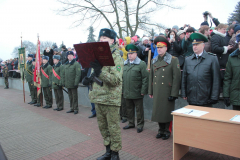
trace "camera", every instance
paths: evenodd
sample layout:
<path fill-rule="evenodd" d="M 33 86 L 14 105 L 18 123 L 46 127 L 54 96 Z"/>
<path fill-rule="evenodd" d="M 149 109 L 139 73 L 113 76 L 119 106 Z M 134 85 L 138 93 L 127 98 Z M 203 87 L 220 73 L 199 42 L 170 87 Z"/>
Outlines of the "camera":
<path fill-rule="evenodd" d="M 202 14 L 207 17 L 209 15 L 208 11 L 206 11 Z"/>

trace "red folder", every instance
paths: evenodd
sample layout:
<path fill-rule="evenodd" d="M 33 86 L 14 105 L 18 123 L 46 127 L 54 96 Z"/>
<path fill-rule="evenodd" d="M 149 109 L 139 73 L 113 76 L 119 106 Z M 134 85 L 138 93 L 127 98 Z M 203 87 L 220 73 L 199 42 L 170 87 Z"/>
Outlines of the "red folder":
<path fill-rule="evenodd" d="M 110 49 L 109 44 L 108 42 L 92 42 L 90 43 L 74 44 L 74 47 L 78 56 L 80 62 L 83 68 L 90 68 L 90 62 L 94 62 L 96 58 L 102 66 L 115 66 Z"/>

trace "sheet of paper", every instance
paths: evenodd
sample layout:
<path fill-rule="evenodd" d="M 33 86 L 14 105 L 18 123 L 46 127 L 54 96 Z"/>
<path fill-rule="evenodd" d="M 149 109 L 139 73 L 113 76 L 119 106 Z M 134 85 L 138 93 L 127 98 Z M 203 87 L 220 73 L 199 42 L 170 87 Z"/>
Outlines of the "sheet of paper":
<path fill-rule="evenodd" d="M 209 112 L 197 110 L 193 110 L 192 112 L 187 115 L 195 116 L 199 117 L 204 115 L 208 113 L 209 113 Z"/>
<path fill-rule="evenodd" d="M 193 109 L 181 108 L 179 109 L 178 109 L 172 112 L 178 113 L 187 114 L 193 111 Z"/>
<path fill-rule="evenodd" d="M 178 109 L 172 112 L 184 114 L 188 115 L 195 116 L 199 117 L 208 113 L 209 113 L 209 112 L 197 110 L 185 108 L 182 108 Z"/>
<path fill-rule="evenodd" d="M 240 115 L 235 115 L 234 117 L 229 120 L 233 121 L 240 122 Z"/>

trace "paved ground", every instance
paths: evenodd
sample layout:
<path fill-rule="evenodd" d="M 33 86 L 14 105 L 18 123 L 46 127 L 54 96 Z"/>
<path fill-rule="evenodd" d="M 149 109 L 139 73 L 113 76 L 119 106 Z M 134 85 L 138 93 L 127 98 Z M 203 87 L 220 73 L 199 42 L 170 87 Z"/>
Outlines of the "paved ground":
<path fill-rule="evenodd" d="M 27 104 L 30 100 L 29 93 L 26 94 L 26 103 L 23 102 L 22 91 L 11 89 L 5 90 L 0 85 L 0 142 L 9 160 L 30 160 L 34 159 L 43 160 L 83 160 L 81 159 L 92 160 L 101 155 L 105 152 L 105 148 L 102 143 L 102 138 L 98 129 L 96 118 L 90 119 L 86 118 L 90 115 L 90 108 L 82 106 L 80 106 L 79 113 L 78 115 L 68 114 L 66 112 L 69 108 L 69 103 L 65 102 L 65 110 L 60 112 L 54 111 L 51 109 L 38 108 Z M 155 123 L 146 121 L 143 133 L 137 134 L 136 129 L 122 130 L 123 148 L 120 152 L 120 156 L 121 160 L 135 160 L 139 159 L 150 160 L 172 160 L 172 137 L 166 141 L 154 138 L 157 132 L 157 124 Z M 221 160 L 225 159 L 230 160 L 239 160 L 239 159 L 216 153 L 202 150 L 194 148 L 190 148 L 190 151 L 181 160 Z M 121 123 L 121 127 L 127 125 Z M 55 102 L 53 107 L 55 108 Z"/>

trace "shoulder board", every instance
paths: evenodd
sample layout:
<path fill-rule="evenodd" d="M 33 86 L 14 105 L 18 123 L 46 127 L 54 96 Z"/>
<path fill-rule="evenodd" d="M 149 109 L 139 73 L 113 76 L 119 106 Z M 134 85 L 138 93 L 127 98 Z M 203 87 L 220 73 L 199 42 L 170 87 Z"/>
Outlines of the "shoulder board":
<path fill-rule="evenodd" d="M 214 56 L 216 56 L 216 54 L 209 52 L 207 53 Z"/>

